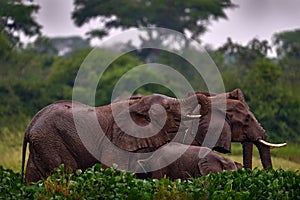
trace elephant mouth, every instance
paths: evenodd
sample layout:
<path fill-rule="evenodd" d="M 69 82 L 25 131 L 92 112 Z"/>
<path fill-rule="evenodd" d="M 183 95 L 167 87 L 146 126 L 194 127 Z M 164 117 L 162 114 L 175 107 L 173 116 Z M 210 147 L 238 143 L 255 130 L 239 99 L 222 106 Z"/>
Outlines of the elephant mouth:
<path fill-rule="evenodd" d="M 279 148 L 283 147 L 287 145 L 287 143 L 274 144 L 266 141 L 262 139 L 260 139 L 257 141 L 265 145 L 270 147 L 271 148 Z"/>

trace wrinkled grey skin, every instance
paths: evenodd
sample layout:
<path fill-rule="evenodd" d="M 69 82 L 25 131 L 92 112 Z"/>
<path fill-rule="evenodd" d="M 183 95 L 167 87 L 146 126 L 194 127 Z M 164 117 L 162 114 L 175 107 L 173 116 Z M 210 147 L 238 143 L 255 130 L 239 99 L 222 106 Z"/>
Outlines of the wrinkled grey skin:
<path fill-rule="evenodd" d="M 180 178 L 181 179 L 188 179 L 188 178 L 204 176 L 210 173 L 215 173 L 220 172 L 224 170 L 231 171 L 236 170 L 242 168 L 241 164 L 220 156 L 210 149 L 206 147 L 195 146 L 191 145 L 188 146 L 184 144 L 172 142 L 160 148 L 164 149 L 158 156 L 155 151 L 152 156 L 147 158 L 140 159 L 137 163 L 139 163 L 138 167 L 138 171 L 143 170 L 148 173 L 142 173 L 136 174 L 137 177 L 142 178 L 155 178 L 159 179 L 162 178 L 167 177 L 173 180 Z M 174 162 L 166 166 L 161 168 L 165 163 L 169 163 L 170 159 L 178 154 L 180 154 L 187 148 L 181 157 Z"/>
<path fill-rule="evenodd" d="M 73 169 L 85 169 L 99 162 L 84 146 L 77 132 L 74 122 L 74 113 L 80 114 L 80 124 L 83 128 L 83 132 L 87 134 L 94 131 L 91 118 L 96 115 L 97 121 L 103 130 L 106 137 L 115 145 L 121 149 L 131 152 L 147 152 L 152 151 L 171 141 L 177 133 L 182 116 L 192 112 L 198 104 L 202 105 L 200 112 L 204 116 L 208 111 L 209 102 L 206 96 L 199 94 L 182 99 L 174 99 L 163 95 L 155 94 L 135 99 L 117 102 L 109 105 L 97 107 L 92 107 L 77 102 L 67 101 L 60 101 L 47 106 L 36 114 L 30 123 L 25 133 L 23 144 L 22 165 L 22 179 L 23 175 L 27 143 L 29 143 L 29 149 L 30 151 L 25 174 L 25 179 L 26 183 L 35 182 L 50 175 L 52 170 L 62 164 Z M 131 126 L 126 127 L 128 115 L 123 114 L 129 110 L 124 110 L 128 105 L 131 118 L 137 125 L 142 126 L 149 125 L 149 131 L 153 130 L 157 131 L 156 125 L 165 122 L 163 127 L 156 135 L 146 138 L 140 138 L 134 137 L 123 132 L 121 128 L 116 124 L 115 119 L 112 113 L 112 109 L 116 109 L 118 118 L 125 123 L 123 125 L 126 130 L 134 132 L 135 131 Z M 128 163 L 128 158 L 117 155 L 110 155 L 102 145 L 103 137 L 95 138 L 96 139 L 100 157 L 104 156 L 108 159 L 112 157 Z M 150 109 L 154 104 L 159 105 L 164 109 Z M 150 112 L 153 118 L 150 124 Z"/>

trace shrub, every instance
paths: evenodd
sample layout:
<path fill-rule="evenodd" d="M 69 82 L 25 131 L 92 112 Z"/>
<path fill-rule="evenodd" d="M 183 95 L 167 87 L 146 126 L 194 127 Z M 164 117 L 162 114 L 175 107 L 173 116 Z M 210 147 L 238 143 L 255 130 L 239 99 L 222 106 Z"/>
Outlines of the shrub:
<path fill-rule="evenodd" d="M 166 178 L 160 180 L 152 179 L 144 180 L 135 178 L 134 174 L 119 170 L 114 167 L 106 169 L 101 168 L 100 163 L 85 171 L 77 170 L 74 174 L 71 169 L 66 169 L 63 165 L 56 169 L 52 176 L 26 187 L 19 179 L 20 174 L 15 173 L 11 170 L 6 170 L 0 167 L 0 176 L 1 180 L 0 191 L 0 199 L 300 199 L 300 171 L 285 171 L 281 169 L 277 170 L 270 169 L 264 170 L 257 169 L 251 170 L 242 169 L 231 172 L 224 171 L 216 174 L 210 174 L 206 176 L 187 180 L 179 180 L 172 181 Z"/>

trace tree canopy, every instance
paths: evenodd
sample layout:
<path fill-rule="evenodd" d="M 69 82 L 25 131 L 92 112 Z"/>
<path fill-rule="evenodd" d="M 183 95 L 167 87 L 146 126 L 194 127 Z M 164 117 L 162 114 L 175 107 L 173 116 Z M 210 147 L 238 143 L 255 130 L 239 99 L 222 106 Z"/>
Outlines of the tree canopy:
<path fill-rule="evenodd" d="M 188 32 L 191 34 L 193 39 L 198 39 L 199 35 L 205 32 L 209 23 L 212 19 L 227 18 L 226 13 L 223 11 L 227 8 L 232 8 L 236 6 L 229 0 L 195 0 L 191 1 L 173 0 L 166 0 L 162 1 L 158 0 L 129 0 L 125 1 L 109 0 L 95 0 L 91 1 L 81 0 L 74 0 L 75 9 L 73 12 L 72 17 L 76 25 L 81 26 L 93 19 L 98 19 L 103 26 L 89 32 L 91 37 L 101 37 L 107 34 L 111 30 L 115 28 L 127 29 L 134 27 L 138 28 L 143 27 L 159 27 L 168 28 L 185 34 Z"/>
<path fill-rule="evenodd" d="M 33 13 L 38 12 L 39 6 L 33 3 L 33 0 L 0 0 L 0 31 L 1 29 L 0 38 L 0 42 L 1 46 L 4 45 L 7 47 L 12 47 L 17 44 L 20 44 L 20 40 L 19 35 L 22 33 L 27 36 L 33 36 L 40 33 L 41 26 L 37 23 L 33 17 Z"/>
<path fill-rule="evenodd" d="M 300 60 L 300 29 L 295 29 L 297 30 L 290 31 L 286 31 L 279 33 L 275 34 L 273 38 L 274 38 L 274 43 L 276 46 L 277 54 L 281 57 L 287 56 L 291 56 Z"/>

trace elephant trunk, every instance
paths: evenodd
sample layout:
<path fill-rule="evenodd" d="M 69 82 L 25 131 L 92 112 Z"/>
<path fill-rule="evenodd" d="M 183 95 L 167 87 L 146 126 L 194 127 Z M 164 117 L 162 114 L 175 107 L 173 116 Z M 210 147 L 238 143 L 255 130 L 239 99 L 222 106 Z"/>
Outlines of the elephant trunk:
<path fill-rule="evenodd" d="M 263 167 L 263 168 L 267 168 L 268 167 L 272 168 L 272 163 L 271 158 L 270 147 L 261 143 L 256 142 L 255 144 L 258 149 L 260 156 Z"/>
<path fill-rule="evenodd" d="M 287 143 L 275 144 L 268 142 L 262 139 L 259 139 L 255 144 L 257 147 L 259 151 L 260 156 L 262 164 L 264 168 L 270 167 L 272 168 L 271 156 L 270 149 L 273 148 L 278 148 L 283 147 L 287 145 Z"/>
<path fill-rule="evenodd" d="M 192 95 L 183 99 L 180 99 L 178 100 L 180 104 L 183 108 L 184 113 L 186 118 L 193 118 L 198 117 L 198 119 L 201 115 L 205 115 L 207 114 L 209 109 L 210 101 L 208 97 L 202 94 L 195 94 L 193 95 Z M 190 115 L 189 113 L 193 111 L 194 109 L 199 103 L 201 106 L 200 111 L 200 115 Z"/>
<path fill-rule="evenodd" d="M 244 168 L 252 169 L 252 161 L 253 147 L 253 143 L 251 142 L 244 142 L 242 143 L 243 149 L 243 162 Z"/>
<path fill-rule="evenodd" d="M 260 156 L 261 162 L 263 166 L 263 168 L 271 167 L 272 169 L 272 163 L 271 158 L 270 147 L 259 142 L 256 142 L 254 143 L 258 149 Z M 251 142 L 244 142 L 242 143 L 243 149 L 243 162 L 244 168 L 251 169 L 252 169 L 252 161 L 253 147 L 253 143 Z"/>

